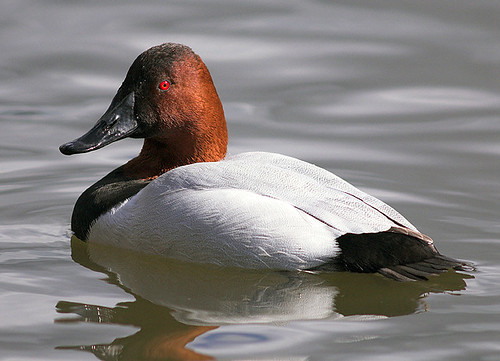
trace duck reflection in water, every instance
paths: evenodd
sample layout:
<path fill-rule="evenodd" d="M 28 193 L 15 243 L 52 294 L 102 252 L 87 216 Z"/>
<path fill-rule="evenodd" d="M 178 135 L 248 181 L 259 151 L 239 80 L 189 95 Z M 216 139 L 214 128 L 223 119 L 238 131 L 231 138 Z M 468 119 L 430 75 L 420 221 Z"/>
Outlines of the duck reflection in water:
<path fill-rule="evenodd" d="M 213 358 L 189 349 L 189 344 L 197 338 L 217 328 L 228 325 L 284 323 L 301 320 L 336 320 L 347 316 L 368 315 L 390 317 L 422 312 L 427 309 L 425 298 L 429 293 L 456 292 L 466 288 L 465 278 L 472 277 L 451 271 L 424 281 L 398 283 L 376 274 L 360 274 L 345 272 L 330 274 L 316 274 L 305 272 L 254 271 L 208 265 L 194 265 L 101 245 L 84 243 L 74 237 L 72 241 L 72 256 L 75 261 L 88 268 L 108 275 L 108 282 L 118 286 L 135 297 L 136 301 L 120 303 L 114 308 L 62 301 L 57 304 L 57 313 L 77 315 L 59 318 L 55 322 L 85 322 L 134 326 L 140 328 L 138 332 L 127 337 L 116 339 L 109 344 L 62 346 L 57 348 L 89 351 L 102 360 L 209 360 Z"/>

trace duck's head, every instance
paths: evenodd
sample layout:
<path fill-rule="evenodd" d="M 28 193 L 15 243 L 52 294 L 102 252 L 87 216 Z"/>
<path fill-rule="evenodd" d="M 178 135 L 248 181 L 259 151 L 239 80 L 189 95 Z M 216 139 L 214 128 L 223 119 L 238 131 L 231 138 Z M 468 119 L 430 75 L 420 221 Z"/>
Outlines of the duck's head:
<path fill-rule="evenodd" d="M 144 146 L 141 155 L 146 158 L 156 157 L 163 158 L 162 163 L 172 163 L 173 166 L 202 161 L 217 161 L 225 156 L 227 145 L 227 129 L 222 106 L 209 72 L 202 59 L 188 47 L 180 44 L 166 43 L 151 48 L 139 55 L 130 68 L 123 83 L 118 90 L 108 109 L 91 130 L 79 138 L 60 146 L 60 151 L 67 155 L 88 152 L 101 148 L 113 142 L 127 137 L 136 138 L 145 138 Z M 170 167 L 166 164 L 164 168 Z"/>

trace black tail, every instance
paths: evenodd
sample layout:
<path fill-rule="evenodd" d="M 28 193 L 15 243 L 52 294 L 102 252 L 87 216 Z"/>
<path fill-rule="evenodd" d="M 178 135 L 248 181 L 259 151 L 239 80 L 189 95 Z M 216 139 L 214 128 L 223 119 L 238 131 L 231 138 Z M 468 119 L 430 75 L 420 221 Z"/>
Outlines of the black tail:
<path fill-rule="evenodd" d="M 426 259 L 422 261 L 410 264 L 389 266 L 389 267 L 380 268 L 377 272 L 389 278 L 399 281 L 428 280 L 429 277 L 435 275 L 448 271 L 450 269 L 461 271 L 472 271 L 475 269 L 471 264 L 450 258 L 437 253 L 434 257 Z"/>
<path fill-rule="evenodd" d="M 441 255 L 435 248 L 431 239 L 424 235 L 412 230 L 400 228 L 393 228 L 384 232 L 357 234 L 348 233 L 336 239 L 340 249 L 339 255 L 326 264 L 315 268 L 320 271 L 332 271 L 337 270 L 368 273 L 379 273 L 385 276 L 399 281 L 420 280 L 427 280 L 429 276 L 440 274 L 450 269 L 465 271 L 470 271 L 475 268 L 470 264 Z"/>

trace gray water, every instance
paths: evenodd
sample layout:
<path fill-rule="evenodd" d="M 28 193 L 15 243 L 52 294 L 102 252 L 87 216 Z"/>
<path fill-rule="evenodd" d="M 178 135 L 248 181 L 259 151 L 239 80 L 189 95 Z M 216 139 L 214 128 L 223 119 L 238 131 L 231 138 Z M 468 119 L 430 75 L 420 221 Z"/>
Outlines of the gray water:
<path fill-rule="evenodd" d="M 500 4 L 499 0 L 341 1 L 120 1 L 3 1 L 0 13 L 0 360 L 13 360 L 351 360 L 500 360 L 500 218 Z M 320 165 L 395 207 L 423 232 L 433 237 L 441 253 L 474 262 L 478 269 L 471 277 L 449 272 L 428 282 L 397 283 L 375 275 L 344 274 L 320 275 L 243 271 L 182 264 L 72 242 L 68 224 L 75 200 L 87 186 L 137 154 L 142 142 L 128 139 L 90 154 L 68 157 L 59 154 L 57 146 L 82 134 L 103 114 L 133 59 L 148 47 L 169 41 L 185 43 L 199 53 L 210 69 L 225 108 L 230 134 L 230 153 L 254 150 L 280 152 Z"/>

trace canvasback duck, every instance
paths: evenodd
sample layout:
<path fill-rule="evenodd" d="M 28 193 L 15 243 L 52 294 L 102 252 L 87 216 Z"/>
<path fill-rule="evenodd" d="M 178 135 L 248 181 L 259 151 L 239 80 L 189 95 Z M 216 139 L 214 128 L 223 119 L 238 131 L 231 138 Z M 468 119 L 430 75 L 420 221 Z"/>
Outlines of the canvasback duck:
<path fill-rule="evenodd" d="M 374 272 L 399 280 L 418 280 L 451 269 L 468 270 L 469 264 L 440 255 L 431 239 L 421 233 L 399 213 L 381 201 L 359 190 L 330 172 L 308 163 L 283 155 L 261 152 L 255 152 L 226 157 L 227 131 L 223 108 L 208 70 L 201 58 L 188 47 L 180 44 L 168 43 L 153 47 L 139 55 L 130 68 L 108 109 L 91 130 L 82 136 L 59 147 L 62 153 L 68 155 L 96 150 L 123 138 L 145 138 L 139 155 L 110 173 L 86 190 L 75 203 L 70 226 L 75 236 L 84 241 L 103 243 L 187 261 L 257 269 Z"/>

